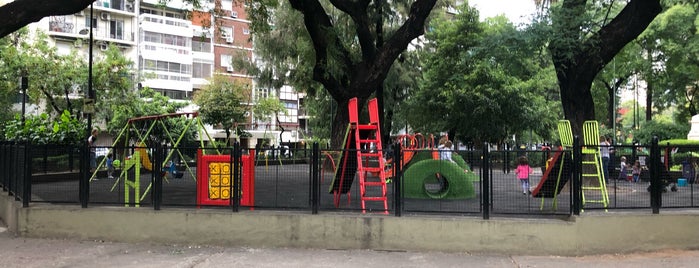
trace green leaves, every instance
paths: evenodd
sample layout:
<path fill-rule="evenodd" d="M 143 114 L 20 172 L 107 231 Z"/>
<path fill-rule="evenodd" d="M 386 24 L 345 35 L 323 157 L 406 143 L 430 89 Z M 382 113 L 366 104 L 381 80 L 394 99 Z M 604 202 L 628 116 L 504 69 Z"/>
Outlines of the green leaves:
<path fill-rule="evenodd" d="M 250 89 L 248 85 L 237 82 L 232 82 L 225 77 L 217 75 L 212 80 L 210 84 L 200 91 L 194 97 L 194 103 L 199 106 L 199 112 L 203 122 L 215 126 L 220 126 L 224 128 L 228 135 L 233 126 L 247 122 L 244 118 L 248 107 L 244 104 L 250 101 L 246 99 L 250 94 Z"/>
<path fill-rule="evenodd" d="M 503 141 L 515 134 L 531 130 L 537 131 L 541 137 L 549 137 L 550 130 L 545 128 L 552 125 L 557 119 L 560 108 L 553 102 L 556 85 L 555 75 L 546 55 L 541 54 L 543 43 L 535 42 L 541 39 L 531 38 L 532 33 L 524 30 L 518 30 L 505 17 L 497 17 L 482 23 L 478 22 L 477 11 L 465 5 L 460 13 L 451 20 L 435 20 L 427 36 L 428 42 L 420 57 L 424 59 L 422 69 L 424 74 L 420 89 L 411 96 L 408 116 L 411 126 L 415 127 L 416 131 L 430 133 L 454 130 L 461 139 L 495 142 Z"/>
<path fill-rule="evenodd" d="M 4 139 L 14 141 L 27 141 L 39 145 L 51 144 L 64 145 L 81 145 L 81 143 L 87 135 L 87 125 L 81 121 L 76 119 L 66 110 L 62 113 L 60 117 L 52 118 L 47 114 L 43 113 L 37 116 L 27 115 L 23 126 L 21 116 L 17 114 L 14 119 L 4 124 Z"/>

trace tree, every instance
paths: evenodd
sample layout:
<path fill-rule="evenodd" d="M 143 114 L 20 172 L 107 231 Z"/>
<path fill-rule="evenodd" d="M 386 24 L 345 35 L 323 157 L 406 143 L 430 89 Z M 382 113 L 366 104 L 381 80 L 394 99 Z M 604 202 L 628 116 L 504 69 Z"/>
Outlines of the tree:
<path fill-rule="evenodd" d="M 68 111 L 64 111 L 59 117 L 53 118 L 45 113 L 36 116 L 28 115 L 23 123 L 20 115 L 16 115 L 14 119 L 3 122 L 3 139 L 10 141 L 28 141 L 34 144 L 44 145 L 48 144 L 53 145 L 65 145 L 78 146 L 84 143 L 86 135 L 83 130 L 86 129 L 86 124 L 72 116 Z"/>
<path fill-rule="evenodd" d="M 431 133 L 448 130 L 450 136 L 466 141 L 501 143 L 513 135 L 530 130 L 537 132 L 540 136 L 549 138 L 556 119 L 557 103 L 546 100 L 555 85 L 555 80 L 550 61 L 546 61 L 546 55 L 540 54 L 543 44 L 533 38 L 532 34 L 526 31 L 519 31 L 503 16 L 488 19 L 483 23 L 478 23 L 478 14 L 476 10 L 464 5 L 454 17 L 448 20 L 436 19 L 431 22 L 429 31 L 426 35 L 426 47 L 422 56 L 424 64 L 422 68 L 424 75 L 420 90 L 412 93 L 409 101 L 411 108 L 408 117 L 419 132 Z"/>
<path fill-rule="evenodd" d="M 603 1 L 569 0 L 564 0 L 560 6 L 552 9 L 551 15 L 553 30 L 549 47 L 556 70 L 563 108 L 566 119 L 570 120 L 574 135 L 582 135 L 582 125 L 585 120 L 595 120 L 594 103 L 590 88 L 595 77 L 612 59 L 624 46 L 639 36 L 662 10 L 659 0 L 630 0 L 613 18 L 609 16 L 598 24 L 591 22 L 585 10 L 600 8 L 611 11 L 612 5 L 606 5 Z"/>
<path fill-rule="evenodd" d="M 281 130 L 279 137 L 279 142 L 282 142 L 282 135 L 285 130 L 280 121 L 279 116 L 288 114 L 286 108 L 282 102 L 277 98 L 272 97 L 268 97 L 257 101 L 257 102 L 253 109 L 254 118 L 256 122 L 270 122 L 274 118 L 278 125 Z"/>
<path fill-rule="evenodd" d="M 681 121 L 686 122 L 690 117 L 699 113 L 699 86 L 696 75 L 699 71 L 699 35 L 697 35 L 697 21 L 699 14 L 697 7 L 691 4 L 678 4 L 670 7 L 657 18 L 641 36 L 639 42 L 647 52 L 646 58 L 645 78 L 654 82 L 654 89 L 647 92 L 646 110 L 648 115 L 649 100 L 653 100 L 652 104 L 655 111 L 659 112 L 669 107 L 679 107 L 678 112 L 685 115 Z"/>
<path fill-rule="evenodd" d="M 394 61 L 407 47 L 412 40 L 423 34 L 425 22 L 437 0 L 417 0 L 412 3 L 408 16 L 395 19 L 405 19 L 404 25 L 389 33 L 384 33 L 380 26 L 384 23 L 379 14 L 390 13 L 390 6 L 382 1 L 341 1 L 331 0 L 325 7 L 319 0 L 290 0 L 291 7 L 301 13 L 314 54 L 313 67 L 308 69 L 313 80 L 321 85 L 337 103 L 337 107 L 346 107 L 350 98 L 357 97 L 362 109 L 365 102 L 383 83 Z M 253 21 L 252 28 L 255 33 L 263 34 L 272 28 L 268 23 L 271 15 L 268 9 L 276 7 L 275 1 L 259 1 L 260 5 L 254 5 L 250 13 Z M 348 109 L 337 109 L 333 120 L 331 145 L 338 146 L 342 143 L 342 133 L 349 122 Z M 350 32 L 341 31 L 346 28 L 353 30 Z M 394 6 L 402 3 L 397 1 Z"/>
<path fill-rule="evenodd" d="M 27 76 L 29 83 L 27 91 L 28 98 L 26 103 L 45 103 L 45 112 L 52 116 L 58 116 L 65 110 L 74 115 L 78 115 L 82 102 L 76 99 L 79 95 L 82 81 L 84 81 L 87 65 L 84 60 L 74 51 L 68 55 L 62 55 L 58 53 L 56 48 L 46 42 L 47 36 L 39 30 L 35 34 L 34 41 L 29 40 L 29 32 L 25 30 L 13 34 L 4 38 L 7 42 L 0 50 L 3 60 L 0 70 L 0 74 L 15 81 L 21 76 Z M 12 83 L 11 87 L 19 88 L 18 84 Z"/>
<path fill-rule="evenodd" d="M 248 108 L 244 105 L 247 101 L 244 96 L 250 96 L 250 90 L 246 84 L 239 83 L 228 80 L 225 76 L 215 75 L 209 85 L 208 85 L 194 96 L 194 103 L 199 106 L 199 112 L 203 122 L 215 126 L 220 126 L 224 128 L 226 133 L 226 144 L 230 146 L 230 134 L 231 128 L 236 127 L 235 131 L 238 133 L 237 125 L 241 123 L 245 123 L 245 114 Z"/>

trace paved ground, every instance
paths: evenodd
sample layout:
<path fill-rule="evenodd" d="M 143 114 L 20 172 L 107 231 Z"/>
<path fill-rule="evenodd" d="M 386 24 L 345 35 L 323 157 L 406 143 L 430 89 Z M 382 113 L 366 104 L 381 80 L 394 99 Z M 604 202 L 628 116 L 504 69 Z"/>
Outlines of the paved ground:
<path fill-rule="evenodd" d="M 699 261 L 699 251 L 668 251 L 622 255 L 602 255 L 575 257 L 547 256 L 517 256 L 430 252 L 398 252 L 359 250 L 325 250 L 276 248 L 272 249 L 223 247 L 184 245 L 159 245 L 116 243 L 101 241 L 89 241 L 42 239 L 17 237 L 11 233 L 0 223 L 0 266 L 9 268 L 16 267 L 28 268 L 35 267 L 159 267 L 167 268 L 190 267 L 204 268 L 211 267 L 387 267 L 586 267 L 695 267 Z"/>

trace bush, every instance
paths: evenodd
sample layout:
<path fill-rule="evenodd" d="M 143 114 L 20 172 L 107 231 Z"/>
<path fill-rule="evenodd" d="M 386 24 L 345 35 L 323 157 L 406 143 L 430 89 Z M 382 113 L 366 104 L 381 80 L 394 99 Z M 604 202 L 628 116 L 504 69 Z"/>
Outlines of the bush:
<path fill-rule="evenodd" d="M 642 144 L 651 144 L 654 136 L 656 136 L 661 140 L 675 139 L 679 139 L 686 138 L 688 131 L 689 133 L 690 128 L 689 124 L 681 124 L 652 121 L 648 121 L 643 124 L 643 127 L 635 131 L 634 134 L 635 138 Z"/>
<path fill-rule="evenodd" d="M 13 120 L 7 122 L 3 125 L 4 139 L 10 141 L 27 141 L 39 145 L 51 144 L 60 145 L 81 145 L 87 134 L 87 126 L 83 122 L 72 117 L 68 111 L 64 111 L 59 118 L 51 119 L 48 114 L 43 114 L 36 116 L 27 116 L 23 126 L 20 115 L 15 116 Z"/>

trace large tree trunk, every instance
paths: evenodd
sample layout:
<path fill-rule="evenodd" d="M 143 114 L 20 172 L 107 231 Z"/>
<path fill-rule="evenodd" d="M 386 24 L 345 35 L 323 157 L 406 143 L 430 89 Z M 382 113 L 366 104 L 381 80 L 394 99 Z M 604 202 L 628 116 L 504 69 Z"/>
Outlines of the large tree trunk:
<path fill-rule="evenodd" d="M 559 82 L 562 104 L 565 116 L 571 123 L 572 130 L 574 135 L 582 136 L 582 123 L 587 120 L 594 120 L 594 104 L 590 89 L 593 79 L 602 68 L 627 44 L 638 36 L 662 10 L 659 0 L 631 0 L 618 15 L 596 32 L 590 34 L 581 32 L 584 28 L 580 19 L 584 14 L 587 0 L 567 0 L 563 2 L 562 10 L 553 17 L 554 30 L 560 32 L 561 36 L 552 39 L 549 45 Z M 585 38 L 580 36 L 590 36 Z"/>
<path fill-rule="evenodd" d="M 47 16 L 58 15 L 67 15 L 76 13 L 88 7 L 95 0 L 63 0 L 59 1 L 55 0 L 16 0 L 0 7 L 0 15 L 0 37 L 3 37 L 31 23 L 36 22 Z"/>
<path fill-rule="evenodd" d="M 578 74 L 578 71 L 570 68 L 568 73 L 559 73 L 558 77 L 564 114 L 565 118 L 571 122 L 572 131 L 574 135 L 580 135 L 582 132 L 582 123 L 587 120 L 591 120 L 595 118 L 594 111 L 594 103 L 591 92 L 591 86 L 594 76 L 589 75 Z"/>
<path fill-rule="evenodd" d="M 390 68 L 395 60 L 407 47 L 410 42 L 424 33 L 425 21 L 435 4 L 437 0 L 416 0 L 411 4 L 409 14 L 404 24 L 395 31 L 392 36 L 383 42 L 383 37 L 379 35 L 379 43 L 370 26 L 369 12 L 368 8 L 371 1 L 348 1 L 330 0 L 333 6 L 351 17 L 354 25 L 356 39 L 350 40 L 358 42 L 361 52 L 361 59 L 357 59 L 347 47 L 331 20 L 329 15 L 319 0 L 289 0 L 292 7 L 303 14 L 304 24 L 312 41 L 315 53 L 315 62 L 313 70 L 313 79 L 321 84 L 338 103 L 338 109 L 331 130 L 331 144 L 332 148 L 338 148 L 342 145 L 346 128 L 349 122 L 347 107 L 348 100 L 354 97 L 359 97 L 359 111 L 361 111 L 367 98 L 381 86 Z M 383 113 L 383 109 L 378 112 Z"/>

